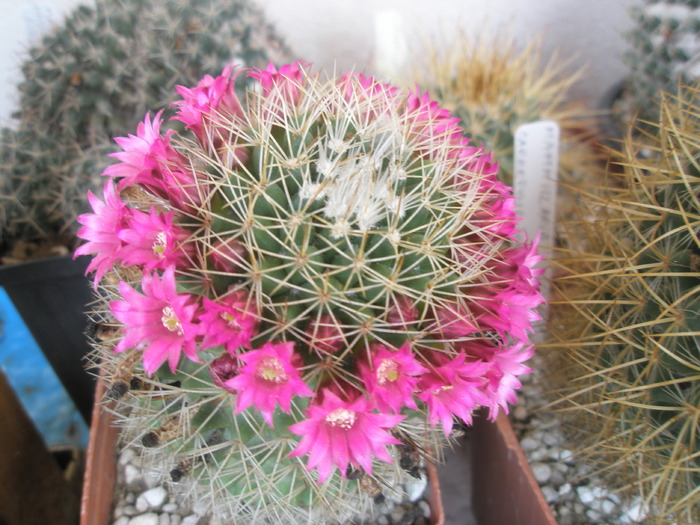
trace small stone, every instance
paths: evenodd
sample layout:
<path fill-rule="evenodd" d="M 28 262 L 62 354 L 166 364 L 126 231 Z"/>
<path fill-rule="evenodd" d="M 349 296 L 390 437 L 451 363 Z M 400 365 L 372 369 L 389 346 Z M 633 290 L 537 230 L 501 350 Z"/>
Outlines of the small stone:
<path fill-rule="evenodd" d="M 170 517 L 170 525 L 181 525 L 181 523 L 182 517 L 177 514 L 171 514 Z"/>
<path fill-rule="evenodd" d="M 647 514 L 645 507 L 639 500 L 635 501 L 623 515 L 624 518 L 629 522 L 635 523 L 644 520 Z"/>
<path fill-rule="evenodd" d="M 389 525 L 389 519 L 386 515 L 382 515 L 377 517 L 377 525 Z"/>
<path fill-rule="evenodd" d="M 520 444 L 522 449 L 526 452 L 530 452 L 540 447 L 540 443 L 530 436 L 527 436 L 521 440 Z"/>
<path fill-rule="evenodd" d="M 571 484 L 567 483 L 560 486 L 559 491 L 558 491 L 560 496 L 565 496 L 571 493 L 572 492 L 572 488 Z"/>
<path fill-rule="evenodd" d="M 574 455 L 572 451 L 564 449 L 560 449 L 558 457 L 559 461 L 561 461 L 565 463 L 569 463 L 573 461 L 573 457 Z"/>
<path fill-rule="evenodd" d="M 543 436 L 543 441 L 546 445 L 550 446 L 554 446 L 559 444 L 561 441 L 561 435 L 557 432 L 548 432 L 550 433 L 545 433 Z"/>
<path fill-rule="evenodd" d="M 587 505 L 596 500 L 607 497 L 606 491 L 600 487 L 595 486 L 591 487 L 583 485 L 577 488 L 577 493 L 581 502 Z"/>
<path fill-rule="evenodd" d="M 559 494 L 557 490 L 550 486 L 543 486 L 541 490 L 548 504 L 557 501 Z"/>
<path fill-rule="evenodd" d="M 136 504 L 136 508 L 142 512 L 149 510 L 160 510 L 167 500 L 168 495 L 166 489 L 161 486 L 150 489 L 142 493 L 137 499 Z"/>
<path fill-rule="evenodd" d="M 538 483 L 543 484 L 547 482 L 551 478 L 552 470 L 550 466 L 544 463 L 532 463 L 531 467 L 533 474 Z"/>
<path fill-rule="evenodd" d="M 125 482 L 128 487 L 133 487 L 142 484 L 143 480 L 142 473 L 140 469 L 130 464 L 127 464 L 124 469 L 124 476 Z"/>
<path fill-rule="evenodd" d="M 171 514 L 176 513 L 179 507 L 176 503 L 167 503 L 162 507 L 162 511 Z"/>
<path fill-rule="evenodd" d="M 134 517 L 129 521 L 129 525 L 159 525 L 159 518 L 158 514 L 152 513 L 145 513 L 147 514 L 142 514 Z"/>
<path fill-rule="evenodd" d="M 419 500 L 425 493 L 427 485 L 427 476 L 422 476 L 417 479 L 412 477 L 406 482 L 405 486 L 405 490 L 407 494 L 409 502 L 415 502 Z"/>
<path fill-rule="evenodd" d="M 132 448 L 125 448 L 121 453 L 118 460 L 119 465 L 124 466 L 133 462 L 137 455 L 136 451 Z"/>
<path fill-rule="evenodd" d="M 159 525 L 170 525 L 170 516 L 167 514 L 160 514 L 159 517 Z"/>
<path fill-rule="evenodd" d="M 139 512 L 135 507 L 131 505 L 128 505 L 123 508 L 123 515 L 128 516 L 134 516 L 138 514 L 139 514 Z"/>
<path fill-rule="evenodd" d="M 199 525 L 200 516 L 196 515 L 193 515 L 195 514 L 184 517 L 181 522 L 181 525 Z"/>
<path fill-rule="evenodd" d="M 522 421 L 526 419 L 528 415 L 527 409 L 522 405 L 518 405 L 513 411 L 513 417 L 517 420 Z"/>
<path fill-rule="evenodd" d="M 113 525 L 128 525 L 130 520 L 127 516 L 122 516 L 115 521 L 114 521 Z"/>
<path fill-rule="evenodd" d="M 421 510 L 422 515 L 427 519 L 429 519 L 431 515 L 431 510 L 429 505 L 426 500 L 421 500 L 418 504 Z"/>

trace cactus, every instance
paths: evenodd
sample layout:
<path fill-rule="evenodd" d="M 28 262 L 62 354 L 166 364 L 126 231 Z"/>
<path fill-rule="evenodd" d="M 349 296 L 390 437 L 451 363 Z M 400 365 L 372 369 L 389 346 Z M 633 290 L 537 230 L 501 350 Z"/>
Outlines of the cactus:
<path fill-rule="evenodd" d="M 568 247 L 557 256 L 559 276 L 554 283 L 552 334 L 550 344 L 557 369 L 565 372 L 564 386 L 559 388 L 560 402 L 568 406 L 574 445 L 609 484 L 637 496 L 652 518 L 662 523 L 698 523 L 700 519 L 700 425 L 700 317 L 700 242 L 698 238 L 700 219 L 700 169 L 700 115 L 698 108 L 700 85 L 682 89 L 677 95 L 664 95 L 657 123 L 644 131 L 631 128 L 606 186 L 578 188 L 577 210 L 563 226 L 562 242 Z"/>
<path fill-rule="evenodd" d="M 638 5 L 634 5 L 630 12 L 635 27 L 626 34 L 630 47 L 625 57 L 631 71 L 627 79 L 629 97 L 625 102 L 627 115 L 626 119 L 637 118 L 641 121 L 649 120 L 653 122 L 657 121 L 658 95 L 664 91 L 673 92 L 679 83 L 691 83 L 700 76 L 700 3 L 696 0 L 645 0 Z"/>
<path fill-rule="evenodd" d="M 496 38 L 478 37 L 474 39 L 463 36 L 442 49 L 432 47 L 410 74 L 411 80 L 432 93 L 444 106 L 462 120 L 465 131 L 475 144 L 482 144 L 492 152 L 500 167 L 499 175 L 506 184 L 513 184 L 514 136 L 519 125 L 540 120 L 554 120 L 561 127 L 560 179 L 578 179 L 591 171 L 590 167 L 596 159 L 590 147 L 593 127 L 590 117 L 581 105 L 568 101 L 570 89 L 581 76 L 581 71 L 567 71 L 567 63 L 552 57 L 543 67 L 539 42 L 535 40 L 522 50 L 518 50 L 513 42 L 502 36 Z"/>
<path fill-rule="evenodd" d="M 12 162 L 3 162 L 0 178 L 0 190 L 5 217 L 0 226 L 1 238 L 4 244 L 18 238 L 30 239 L 59 233 L 70 239 L 75 235 L 76 216 L 84 211 L 85 191 L 100 189 L 99 169 L 82 171 L 100 158 L 95 153 L 114 146 L 111 137 L 125 133 L 134 127 L 146 110 L 168 106 L 174 85 L 194 83 L 216 64 L 234 59 L 248 66 L 263 66 L 270 60 L 279 60 L 289 53 L 263 19 L 260 12 L 246 0 L 232 2 L 223 0 L 98 0 L 94 8 L 82 6 L 74 10 L 63 23 L 45 36 L 40 45 L 30 49 L 22 68 L 23 79 L 19 84 L 16 136 L 8 130 L 0 145 L 4 157 L 14 157 Z"/>
<path fill-rule="evenodd" d="M 178 87 L 177 118 L 185 130 L 161 132 L 162 114 L 148 115 L 133 135 L 116 139 L 123 151 L 112 155 L 120 161 L 107 168 L 103 199 L 88 195 L 94 212 L 80 216 L 82 245 L 75 255 L 90 254 L 101 301 L 94 314 L 96 358 L 105 376 L 126 441 L 140 446 L 145 463 L 161 468 L 187 494 L 194 495 L 224 521 L 244 515 L 253 523 L 343 523 L 373 512 L 372 500 L 393 492 L 402 475 L 420 475 L 421 462 L 439 459 L 440 449 L 459 421 L 468 425 L 477 406 L 486 406 L 491 420 L 513 400 L 532 348 L 527 339 L 543 298 L 539 293 L 536 242 L 518 242 L 511 189 L 496 179 L 497 167 L 483 149 L 469 146 L 454 118 L 422 92 L 401 90 L 358 74 L 325 79 L 300 62 L 282 67 L 239 71 L 228 65 L 219 77 L 204 77 L 194 88 Z M 243 101 L 234 94 L 234 81 L 243 77 L 255 83 Z"/>

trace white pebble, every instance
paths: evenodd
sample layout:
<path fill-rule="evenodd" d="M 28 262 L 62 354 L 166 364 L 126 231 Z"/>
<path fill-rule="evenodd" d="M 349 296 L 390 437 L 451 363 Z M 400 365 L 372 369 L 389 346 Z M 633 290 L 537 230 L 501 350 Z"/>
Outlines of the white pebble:
<path fill-rule="evenodd" d="M 549 503 L 555 502 L 558 498 L 559 494 L 557 490 L 550 486 L 545 486 L 541 489 L 546 501 Z"/>
<path fill-rule="evenodd" d="M 526 419 L 528 414 L 527 410 L 524 406 L 520 405 L 513 410 L 513 417 L 517 420 L 522 421 Z"/>
<path fill-rule="evenodd" d="M 158 514 L 152 513 L 145 513 L 147 514 L 142 514 L 134 517 L 129 521 L 129 525 L 159 525 L 159 519 Z"/>
<path fill-rule="evenodd" d="M 124 466 L 131 463 L 137 455 L 135 450 L 132 448 L 126 448 L 120 453 L 118 461 L 119 465 Z"/>
<path fill-rule="evenodd" d="M 170 525 L 170 516 L 167 514 L 160 514 L 159 517 L 159 525 Z"/>
<path fill-rule="evenodd" d="M 551 478 L 552 470 L 550 466 L 544 463 L 532 463 L 531 467 L 533 474 L 538 483 L 543 484 L 547 482 Z"/>
<path fill-rule="evenodd" d="M 419 500 L 424 494 L 427 486 L 427 476 L 422 476 L 417 479 L 412 477 L 406 481 L 405 485 L 405 489 L 408 496 L 409 502 L 415 502 Z"/>
<path fill-rule="evenodd" d="M 522 449 L 526 452 L 532 451 L 536 449 L 540 446 L 539 442 L 529 436 L 523 438 L 520 444 Z"/>
<path fill-rule="evenodd" d="M 629 522 L 634 523 L 643 521 L 647 515 L 647 511 L 645 507 L 641 501 L 637 500 L 630 507 L 623 516 Z"/>
<path fill-rule="evenodd" d="M 178 510 L 179 506 L 175 503 L 167 503 L 162 507 L 162 511 L 168 513 L 172 514 L 176 512 Z"/>
<path fill-rule="evenodd" d="M 147 510 L 160 510 L 167 499 L 168 495 L 166 489 L 161 486 L 152 488 L 144 492 L 137 498 L 136 507 L 139 511 L 143 512 Z"/>
<path fill-rule="evenodd" d="M 419 502 L 419 507 L 420 507 L 424 517 L 429 520 L 431 514 L 431 510 L 429 504 L 424 500 L 423 500 Z"/>
<path fill-rule="evenodd" d="M 177 514 L 171 514 L 170 517 L 170 525 L 181 525 L 181 523 L 182 517 Z"/>
<path fill-rule="evenodd" d="M 607 492 L 600 487 L 596 486 L 591 487 L 583 485 L 577 488 L 577 493 L 581 501 L 585 504 L 589 504 L 594 501 L 603 498 L 607 497 Z"/>
<path fill-rule="evenodd" d="M 571 484 L 567 483 L 566 483 L 559 488 L 559 494 L 560 496 L 564 496 L 572 492 L 572 488 Z"/>
<path fill-rule="evenodd" d="M 184 517 L 181 523 L 183 525 L 198 525 L 199 523 L 200 517 L 196 515 L 191 515 Z"/>
<path fill-rule="evenodd" d="M 129 464 L 124 467 L 125 483 L 129 486 L 134 486 L 142 482 L 142 474 L 140 469 L 130 464 Z"/>
<path fill-rule="evenodd" d="M 130 520 L 128 517 L 124 516 L 122 516 L 113 523 L 113 525 L 128 525 Z"/>

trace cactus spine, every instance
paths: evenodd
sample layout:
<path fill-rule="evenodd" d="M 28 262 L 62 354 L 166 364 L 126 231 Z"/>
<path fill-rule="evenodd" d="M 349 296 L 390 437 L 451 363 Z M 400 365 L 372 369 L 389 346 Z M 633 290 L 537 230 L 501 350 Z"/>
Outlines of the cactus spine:
<path fill-rule="evenodd" d="M 616 161 L 623 173 L 610 173 L 607 186 L 579 188 L 576 214 L 564 224 L 562 241 L 567 248 L 557 260 L 561 276 L 555 281 L 554 312 L 559 313 L 552 324 L 552 355 L 560 354 L 559 370 L 566 370 L 566 386 L 559 389 L 563 401 L 568 403 L 582 453 L 614 487 L 623 487 L 640 498 L 651 518 L 668 523 L 697 523 L 700 516 L 698 421 L 700 414 L 700 326 L 699 207 L 700 177 L 700 118 L 697 85 L 663 97 L 659 120 L 645 131 L 631 130 Z"/>

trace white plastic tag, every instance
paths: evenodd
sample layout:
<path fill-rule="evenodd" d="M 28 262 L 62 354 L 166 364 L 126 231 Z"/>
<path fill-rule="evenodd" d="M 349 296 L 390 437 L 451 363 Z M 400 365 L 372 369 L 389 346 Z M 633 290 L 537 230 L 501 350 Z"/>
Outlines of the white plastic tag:
<path fill-rule="evenodd" d="M 525 124 L 518 127 L 514 137 L 514 176 L 513 184 L 516 201 L 516 213 L 521 219 L 519 229 L 531 240 L 540 232 L 539 252 L 547 258 L 551 256 L 555 241 L 555 228 L 557 185 L 558 181 L 560 128 L 556 122 L 547 120 Z M 540 292 L 548 301 L 550 294 L 550 277 L 548 268 L 542 277 Z M 547 307 L 541 310 L 542 318 L 547 318 Z"/>

